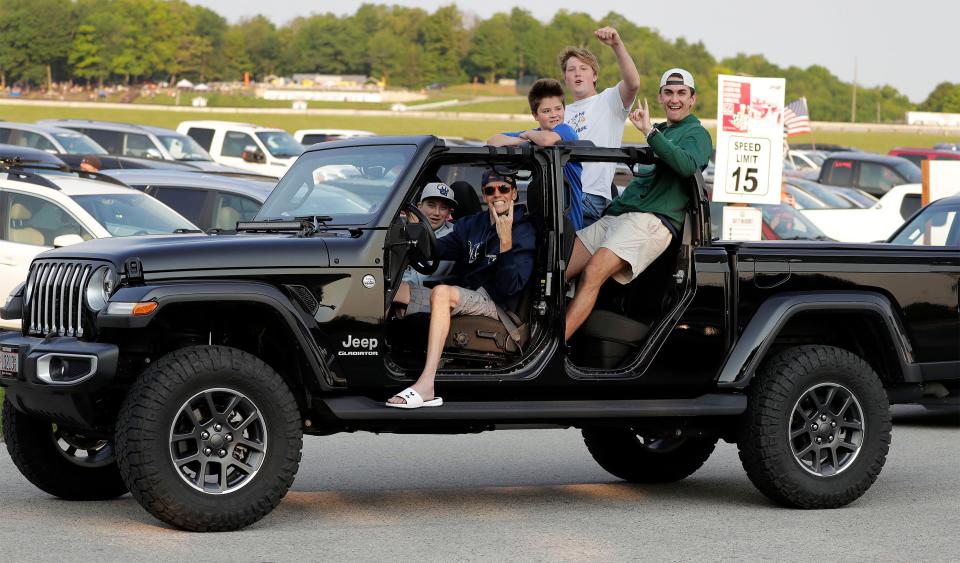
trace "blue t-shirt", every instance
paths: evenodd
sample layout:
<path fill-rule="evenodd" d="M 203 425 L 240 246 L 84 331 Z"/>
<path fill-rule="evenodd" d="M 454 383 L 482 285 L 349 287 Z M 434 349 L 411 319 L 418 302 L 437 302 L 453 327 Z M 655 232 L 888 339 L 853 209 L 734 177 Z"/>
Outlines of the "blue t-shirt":
<path fill-rule="evenodd" d="M 564 206 L 569 208 L 568 215 L 576 231 L 583 228 L 582 197 L 582 184 L 581 180 L 582 164 L 578 162 L 568 162 L 564 167 L 563 171 L 564 177 L 569 185 L 569 193 L 565 193 Z M 572 127 L 565 123 L 561 123 L 552 130 L 560 136 L 562 141 L 575 141 L 580 138 Z M 518 137 L 522 131 L 517 132 L 508 132 L 503 134 L 512 137 Z M 535 128 L 536 132 L 543 129 Z"/>

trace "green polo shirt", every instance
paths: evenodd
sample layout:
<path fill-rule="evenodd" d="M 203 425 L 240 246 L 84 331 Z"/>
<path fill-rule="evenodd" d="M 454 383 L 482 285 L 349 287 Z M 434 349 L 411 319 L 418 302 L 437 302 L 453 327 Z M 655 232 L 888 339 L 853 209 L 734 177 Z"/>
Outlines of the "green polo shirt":
<path fill-rule="evenodd" d="M 711 136 L 692 113 L 674 126 L 662 122 L 653 126 L 660 132 L 651 137 L 648 141 L 659 161 L 656 165 L 650 166 L 631 182 L 620 196 L 614 200 L 606 211 L 607 215 L 619 215 L 631 212 L 642 212 L 657 213 L 668 217 L 678 230 L 683 227 L 684 213 L 689 201 L 689 190 L 685 181 L 707 165 L 712 149 Z"/>

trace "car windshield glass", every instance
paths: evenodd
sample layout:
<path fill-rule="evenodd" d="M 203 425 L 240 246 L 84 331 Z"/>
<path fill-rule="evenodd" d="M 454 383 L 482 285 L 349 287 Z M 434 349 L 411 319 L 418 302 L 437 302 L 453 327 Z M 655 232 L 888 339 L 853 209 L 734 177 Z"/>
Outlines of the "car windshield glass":
<path fill-rule="evenodd" d="M 877 198 L 861 190 L 855 188 L 839 187 L 833 187 L 834 190 L 844 197 L 855 203 L 858 207 L 865 208 L 873 207 L 878 202 Z"/>
<path fill-rule="evenodd" d="M 906 179 L 908 183 L 922 183 L 922 171 L 917 165 L 907 162 L 900 162 L 895 168 Z"/>
<path fill-rule="evenodd" d="M 194 230 L 198 228 L 181 216 L 152 197 L 141 193 L 125 193 L 117 194 L 77 195 L 72 198 L 101 224 L 114 237 L 149 234 L 165 234 L 172 233 L 178 229 Z"/>
<path fill-rule="evenodd" d="M 85 135 L 78 133 L 54 133 L 53 135 L 56 139 L 63 147 L 64 151 L 68 154 L 107 154 L 106 150 L 94 141 Z"/>
<path fill-rule="evenodd" d="M 282 219 L 320 215 L 332 216 L 335 224 L 362 224 L 371 220 L 376 210 L 391 196 L 396 182 L 408 165 L 415 152 L 414 145 L 379 145 L 374 146 L 348 147 L 309 152 L 299 158 L 274 189 L 257 216 L 257 220 Z"/>
<path fill-rule="evenodd" d="M 894 237 L 889 242 L 893 244 L 908 245 L 941 246 L 960 246 L 960 220 L 958 216 L 960 212 L 960 205 L 930 205 L 917 215 Z"/>
<path fill-rule="evenodd" d="M 830 239 L 824 233 L 795 209 L 789 205 L 783 203 L 776 205 L 758 205 L 762 212 L 764 220 L 782 240 L 826 240 Z"/>
<path fill-rule="evenodd" d="M 212 161 L 212 157 L 195 141 L 192 138 L 185 135 L 159 135 L 158 137 L 166 148 L 175 159 L 186 161 Z"/>
<path fill-rule="evenodd" d="M 841 196 L 832 188 L 812 182 L 805 182 L 801 183 L 797 182 L 796 186 L 799 190 L 808 193 L 824 204 L 822 207 L 831 208 L 851 208 L 855 206 L 851 201 Z"/>
<path fill-rule="evenodd" d="M 303 152 L 304 146 L 287 133 L 283 131 L 271 131 L 267 132 L 257 132 L 256 135 L 267 148 L 271 155 L 278 158 L 289 158 L 298 156 Z"/>
<path fill-rule="evenodd" d="M 818 166 L 822 166 L 825 160 L 826 156 L 824 153 L 818 152 L 807 152 L 806 155 L 812 162 Z"/>

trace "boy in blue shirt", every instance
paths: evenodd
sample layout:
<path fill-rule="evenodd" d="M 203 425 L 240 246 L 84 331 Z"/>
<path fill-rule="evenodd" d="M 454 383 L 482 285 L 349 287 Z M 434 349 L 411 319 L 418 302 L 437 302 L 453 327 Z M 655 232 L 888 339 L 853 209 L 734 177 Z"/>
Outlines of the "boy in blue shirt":
<path fill-rule="evenodd" d="M 565 110 L 565 98 L 563 88 L 559 81 L 552 79 L 540 79 L 533 84 L 528 95 L 528 100 L 532 114 L 540 127 L 523 131 L 498 134 L 488 139 L 487 144 L 493 146 L 519 145 L 525 142 L 531 142 L 540 146 L 551 146 L 562 141 L 578 141 L 578 135 L 572 127 L 564 122 Z M 580 163 L 568 162 L 563 169 L 564 177 L 570 187 L 570 193 L 566 193 L 564 199 L 565 207 L 570 206 L 568 215 L 576 231 L 583 227 L 582 198 L 582 186 L 581 181 L 582 167 Z"/>

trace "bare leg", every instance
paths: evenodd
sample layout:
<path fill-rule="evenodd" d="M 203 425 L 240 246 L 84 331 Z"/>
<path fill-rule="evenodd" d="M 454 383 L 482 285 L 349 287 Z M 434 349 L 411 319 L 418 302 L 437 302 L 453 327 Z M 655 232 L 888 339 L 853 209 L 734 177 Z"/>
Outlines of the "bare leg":
<path fill-rule="evenodd" d="M 410 284 L 407 282 L 402 282 L 399 287 L 393 298 L 393 302 L 405 305 L 409 305 L 411 297 L 411 293 Z"/>
<path fill-rule="evenodd" d="M 569 341 L 570 338 L 585 321 L 593 309 L 601 286 L 614 274 L 625 267 L 627 263 L 608 248 L 601 248 L 590 259 L 585 266 L 578 286 L 576 295 L 566 310 L 565 325 L 565 341 Z"/>
<path fill-rule="evenodd" d="M 426 361 L 423 371 L 415 383 L 411 386 L 426 401 L 435 398 L 434 385 L 436 373 L 442 353 L 443 345 L 449 331 L 451 320 L 451 312 L 459 303 L 459 292 L 456 286 L 438 285 L 431 290 L 431 316 L 429 329 Z M 395 396 L 388 399 L 390 403 L 404 403 L 405 399 Z"/>
<path fill-rule="evenodd" d="M 565 272 L 565 281 L 569 281 L 579 275 L 592 256 L 580 239 L 576 237 L 571 256 Z"/>

